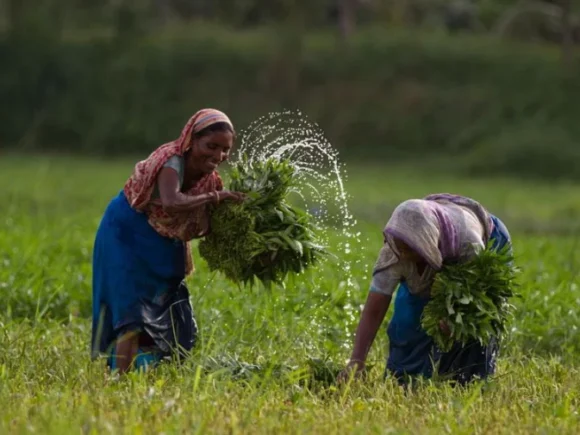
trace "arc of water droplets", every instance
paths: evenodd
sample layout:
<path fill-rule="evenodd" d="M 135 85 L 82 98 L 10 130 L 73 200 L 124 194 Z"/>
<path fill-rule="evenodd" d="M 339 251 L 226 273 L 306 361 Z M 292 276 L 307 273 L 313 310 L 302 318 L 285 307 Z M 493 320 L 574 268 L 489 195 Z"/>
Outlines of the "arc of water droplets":
<path fill-rule="evenodd" d="M 356 222 L 348 207 L 348 197 L 344 185 L 346 174 L 339 159 L 338 152 L 328 141 L 319 127 L 310 121 L 299 111 L 284 111 L 267 114 L 249 125 L 241 134 L 242 140 L 233 160 L 240 160 L 245 156 L 248 165 L 271 158 L 288 160 L 296 169 L 297 185 L 293 190 L 306 204 L 312 214 L 313 210 L 312 204 L 308 204 L 308 191 L 316 202 L 321 206 L 313 213 L 322 227 L 333 226 L 343 234 L 344 240 L 340 241 L 337 248 L 348 256 L 351 252 L 352 243 L 360 244 L 360 233 L 353 233 L 352 230 Z M 346 274 L 346 289 L 348 301 L 344 308 L 351 321 L 355 320 L 355 309 L 351 303 L 352 299 L 351 291 L 355 285 L 352 275 L 351 262 L 345 257 L 339 257 L 343 263 L 341 268 Z M 323 231 L 323 244 L 328 245 L 328 233 Z M 332 205 L 336 206 L 336 211 L 329 209 Z M 360 256 L 354 263 L 360 263 Z"/>

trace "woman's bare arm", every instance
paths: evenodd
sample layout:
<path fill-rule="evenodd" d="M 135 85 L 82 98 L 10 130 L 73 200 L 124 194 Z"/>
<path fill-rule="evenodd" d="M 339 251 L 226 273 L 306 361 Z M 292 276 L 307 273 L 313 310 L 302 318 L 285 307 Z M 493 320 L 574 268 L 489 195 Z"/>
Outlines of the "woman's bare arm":
<path fill-rule="evenodd" d="M 375 292 L 369 292 L 356 332 L 354 346 L 347 369 L 341 375 L 343 378 L 348 376 L 348 371 L 355 366 L 358 372 L 364 368 L 367 356 L 378 331 L 391 303 L 392 297 L 387 295 Z"/>
<path fill-rule="evenodd" d="M 223 191 L 218 191 L 206 193 L 198 195 L 189 195 L 183 194 L 180 190 L 180 184 L 177 172 L 173 168 L 163 167 L 160 172 L 157 181 L 159 188 L 160 199 L 164 210 L 169 213 L 176 213 L 189 211 L 210 203 L 217 204 L 222 201 L 229 199 L 239 201 L 243 200 L 243 195 L 235 192 Z"/>

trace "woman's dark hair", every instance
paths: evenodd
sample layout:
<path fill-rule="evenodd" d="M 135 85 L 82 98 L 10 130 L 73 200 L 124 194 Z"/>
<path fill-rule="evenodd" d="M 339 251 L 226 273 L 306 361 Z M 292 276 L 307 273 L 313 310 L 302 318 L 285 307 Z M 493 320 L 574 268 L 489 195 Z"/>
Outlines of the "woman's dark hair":
<path fill-rule="evenodd" d="M 209 134 L 217 132 L 228 132 L 232 133 L 235 138 L 235 132 L 231 125 L 226 122 L 220 122 L 211 125 L 201 130 L 193 135 L 194 138 L 200 138 Z"/>

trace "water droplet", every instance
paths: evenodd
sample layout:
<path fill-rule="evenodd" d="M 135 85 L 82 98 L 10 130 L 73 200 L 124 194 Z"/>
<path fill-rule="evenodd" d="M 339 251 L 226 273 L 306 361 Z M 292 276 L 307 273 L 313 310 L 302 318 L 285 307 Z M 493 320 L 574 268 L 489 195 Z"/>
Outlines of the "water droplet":
<path fill-rule="evenodd" d="M 296 169 L 297 185 L 293 191 L 298 199 L 303 202 L 302 208 L 310 211 L 320 229 L 318 242 L 326 247 L 332 253 L 336 255 L 345 274 L 344 283 L 347 300 L 352 301 L 351 291 L 356 288 L 352 275 L 351 260 L 339 253 L 351 254 L 351 244 L 361 245 L 360 232 L 353 233 L 352 229 L 357 223 L 348 207 L 349 198 L 344 185 L 346 178 L 345 165 L 340 161 L 338 152 L 327 140 L 322 130 L 299 111 L 285 111 L 270 113 L 258 119 L 241 132 L 240 145 L 232 160 L 238 162 L 245 156 L 248 167 L 258 162 L 271 158 L 288 160 Z M 331 247 L 328 229 L 340 235 L 338 242 Z M 347 316 L 354 319 L 354 307 L 345 305 Z"/>

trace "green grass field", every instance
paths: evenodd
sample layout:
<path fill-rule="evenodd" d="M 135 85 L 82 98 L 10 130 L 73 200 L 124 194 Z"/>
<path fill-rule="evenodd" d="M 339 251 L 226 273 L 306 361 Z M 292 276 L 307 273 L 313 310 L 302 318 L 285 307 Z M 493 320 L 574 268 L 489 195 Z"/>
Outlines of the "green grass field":
<path fill-rule="evenodd" d="M 120 380 L 107 376 L 103 363 L 92 363 L 89 358 L 91 294 L 91 252 L 94 233 L 106 204 L 119 190 L 132 169 L 133 161 L 102 162 L 91 160 L 3 155 L 0 160 L 0 287 L 3 296 L 0 301 L 0 433 L 325 433 L 558 433 L 577 433 L 580 426 L 580 339 L 578 307 L 580 303 L 580 185 L 540 185 L 508 180 L 471 180 L 435 175 L 409 168 L 349 167 L 347 187 L 362 242 L 341 259 L 351 261 L 355 288 L 347 289 L 345 269 L 331 262 L 298 279 L 288 281 L 285 290 L 241 290 L 209 272 L 195 251 L 198 272 L 188 281 L 201 334 L 199 347 L 184 367 L 163 366 L 151 374 L 132 374 Z M 503 345 L 497 375 L 483 390 L 476 385 L 458 390 L 434 381 L 407 393 L 382 378 L 387 351 L 386 320 L 370 355 L 371 370 L 367 380 L 340 387 L 318 381 L 323 364 L 315 359 L 327 361 L 330 368 L 343 365 L 348 357 L 360 307 L 365 301 L 371 267 L 382 242 L 381 229 L 397 201 L 442 190 L 474 196 L 509 224 L 522 273 L 522 295 L 509 337 Z M 330 236 L 333 245 L 342 237 L 337 233 Z"/>

